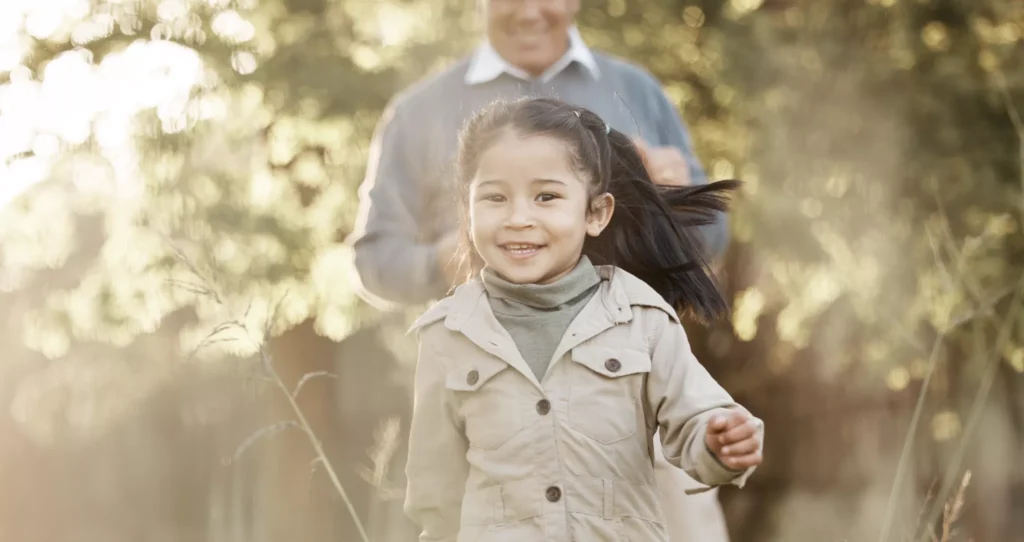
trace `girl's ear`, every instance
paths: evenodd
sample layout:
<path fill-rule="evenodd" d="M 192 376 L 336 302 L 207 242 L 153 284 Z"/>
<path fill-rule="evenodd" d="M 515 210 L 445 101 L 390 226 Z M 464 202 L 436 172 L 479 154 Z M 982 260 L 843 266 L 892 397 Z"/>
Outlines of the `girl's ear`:
<path fill-rule="evenodd" d="M 589 236 L 596 237 L 604 230 L 610 221 L 614 212 L 615 199 L 613 195 L 608 192 L 596 197 L 591 201 L 591 205 L 587 217 L 587 233 Z"/>

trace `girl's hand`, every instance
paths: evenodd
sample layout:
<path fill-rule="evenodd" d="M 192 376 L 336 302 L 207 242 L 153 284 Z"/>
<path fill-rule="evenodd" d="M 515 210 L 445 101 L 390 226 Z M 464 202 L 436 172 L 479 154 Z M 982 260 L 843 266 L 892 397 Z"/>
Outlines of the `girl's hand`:
<path fill-rule="evenodd" d="M 722 464 L 730 469 L 739 471 L 762 464 L 762 443 L 763 434 L 760 429 L 763 425 L 762 421 L 744 410 L 738 410 L 723 414 L 715 414 L 708 423 L 705 440 L 708 449 L 712 451 Z"/>

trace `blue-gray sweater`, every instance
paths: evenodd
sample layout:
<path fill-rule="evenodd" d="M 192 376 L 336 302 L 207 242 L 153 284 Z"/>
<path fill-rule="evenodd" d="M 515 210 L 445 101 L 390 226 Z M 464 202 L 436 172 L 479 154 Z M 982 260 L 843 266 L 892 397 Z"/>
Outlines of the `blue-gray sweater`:
<path fill-rule="evenodd" d="M 599 78 L 576 62 L 546 82 L 525 82 L 506 74 L 486 83 L 469 85 L 464 81 L 470 57 L 398 94 L 389 104 L 377 128 L 371 146 L 366 178 L 360 191 L 361 203 L 359 218 L 351 239 L 363 295 L 378 305 L 415 305 L 442 298 L 448 289 L 437 259 L 435 242 L 457 227 L 458 214 L 454 194 L 454 162 L 459 132 L 466 120 L 476 111 L 499 99 L 514 99 L 526 96 L 550 96 L 590 109 L 616 129 L 633 136 L 639 136 L 653 146 L 676 146 L 688 161 L 692 182 L 707 183 L 707 177 L 693 151 L 690 137 L 675 108 L 667 100 L 658 81 L 641 67 L 595 51 Z M 702 229 L 713 256 L 723 253 L 728 243 L 728 228 L 725 214 L 717 222 Z"/>

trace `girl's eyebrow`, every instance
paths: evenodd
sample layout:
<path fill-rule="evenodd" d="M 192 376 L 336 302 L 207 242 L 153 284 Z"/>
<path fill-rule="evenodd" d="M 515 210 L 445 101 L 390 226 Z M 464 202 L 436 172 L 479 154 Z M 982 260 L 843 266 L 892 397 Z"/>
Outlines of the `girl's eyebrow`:
<path fill-rule="evenodd" d="M 567 183 L 561 180 L 548 178 L 539 178 L 533 180 L 531 184 L 557 184 L 567 186 Z M 488 179 L 476 183 L 476 187 L 484 187 L 490 185 L 503 185 L 507 184 L 507 181 L 503 179 Z"/>
<path fill-rule="evenodd" d="M 499 179 L 490 179 L 482 181 L 475 184 L 479 187 L 482 187 L 490 185 L 502 185 L 506 184 L 506 181 Z"/>
<path fill-rule="evenodd" d="M 566 182 L 556 179 L 540 178 L 533 181 L 534 184 L 558 184 L 566 186 Z"/>

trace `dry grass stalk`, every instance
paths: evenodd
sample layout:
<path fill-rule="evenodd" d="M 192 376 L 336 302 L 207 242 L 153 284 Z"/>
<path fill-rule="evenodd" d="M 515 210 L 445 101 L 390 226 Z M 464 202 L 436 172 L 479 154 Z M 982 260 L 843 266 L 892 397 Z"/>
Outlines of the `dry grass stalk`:
<path fill-rule="evenodd" d="M 389 468 L 398 450 L 400 439 L 401 425 L 398 416 L 390 416 L 382 422 L 375 432 L 374 437 L 374 446 L 368 451 L 373 467 L 369 468 L 360 467 L 360 476 L 375 490 L 371 497 L 369 519 L 370 531 L 374 539 L 381 539 L 383 530 L 389 528 L 389 519 L 387 515 L 387 503 L 403 496 L 402 488 L 391 487 L 389 483 Z"/>
<path fill-rule="evenodd" d="M 315 453 L 313 465 L 322 465 L 334 488 L 341 497 L 363 542 L 369 542 L 369 537 L 363 524 L 324 450 L 321 442 L 297 402 L 297 398 L 303 387 L 309 380 L 322 376 L 331 377 L 337 376 L 322 371 L 305 374 L 291 391 L 274 367 L 273 360 L 267 348 L 278 312 L 285 296 L 281 297 L 270 313 L 262 331 L 261 341 L 255 345 L 262 367 L 269 381 L 276 385 L 286 398 L 296 420 L 280 422 L 261 428 L 248 437 L 237 449 L 232 460 L 237 460 L 255 442 L 289 428 L 299 428 L 306 436 Z M 172 247 L 178 260 L 185 265 L 200 283 L 186 290 L 195 294 L 209 297 L 222 307 L 226 307 L 222 297 L 211 283 L 204 278 L 197 268 L 180 249 Z M 217 325 L 207 337 L 203 339 L 190 355 L 194 355 L 199 349 L 215 343 L 232 339 L 222 339 L 219 335 L 231 329 L 242 330 L 245 337 L 249 336 L 243 317 Z"/>
<path fill-rule="evenodd" d="M 947 471 L 955 471 L 959 469 L 972 433 L 996 375 L 1003 347 L 1010 338 L 1013 327 L 1024 303 L 1024 277 L 1009 287 L 994 295 L 987 301 L 983 301 L 979 293 L 962 277 L 963 273 L 957 273 L 958 277 L 949 276 L 949 271 L 933 242 L 937 264 L 949 279 L 960 278 L 965 290 L 969 293 L 975 308 L 956 320 L 936 338 L 926 373 L 899 459 L 894 483 L 891 492 L 880 535 L 880 542 L 887 542 L 894 516 L 896 495 L 905 475 L 905 471 L 910 459 L 913 439 L 918 427 L 924 401 L 937 360 L 937 355 L 942 343 L 949 332 L 979 316 L 994 316 L 995 305 L 1011 294 L 1015 295 L 1009 305 L 1008 315 L 998 328 L 996 344 L 985 362 L 985 372 L 969 413 L 962 440 Z M 1013 102 L 1005 76 L 999 69 L 994 74 L 1004 107 L 1017 135 L 1019 148 L 1018 158 L 1021 184 L 1020 217 L 1024 225 L 1024 117 Z M 964 249 L 956 250 L 950 231 L 946 228 L 942 239 L 950 255 L 957 263 L 956 268 L 960 271 Z M 941 499 L 950 492 L 953 480 L 949 476 L 938 494 Z M 934 511 L 929 515 L 926 525 L 934 522 L 938 512 Z M 961 486 L 961 492 L 969 477 L 969 472 Z"/>
<path fill-rule="evenodd" d="M 961 484 L 957 492 L 943 507 L 943 513 L 941 529 L 941 535 L 937 537 L 932 528 L 928 528 L 930 542 L 951 542 L 954 531 L 954 524 L 960 519 L 965 499 L 965 494 L 971 478 L 971 471 L 967 470 L 961 480 Z"/>

